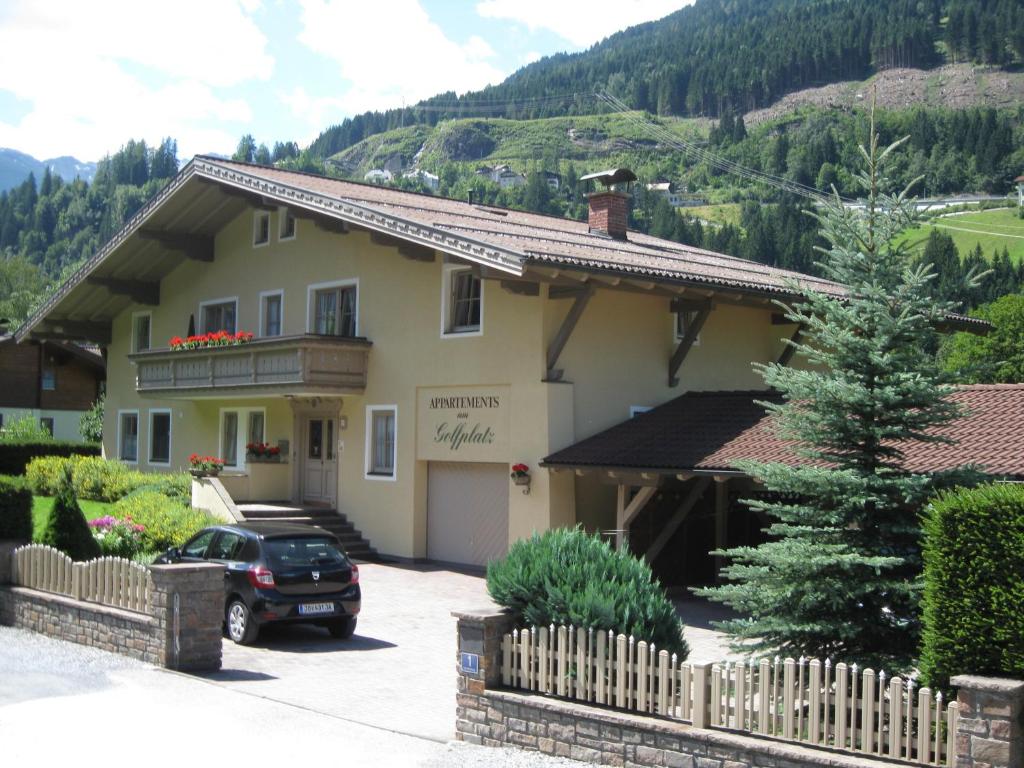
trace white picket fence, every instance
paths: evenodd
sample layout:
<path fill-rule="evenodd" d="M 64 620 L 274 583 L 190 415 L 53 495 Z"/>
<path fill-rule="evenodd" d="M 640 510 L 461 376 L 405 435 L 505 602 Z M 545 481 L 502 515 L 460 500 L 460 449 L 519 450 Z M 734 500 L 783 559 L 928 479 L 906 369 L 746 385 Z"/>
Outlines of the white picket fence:
<path fill-rule="evenodd" d="M 649 643 L 611 632 L 556 626 L 517 630 L 502 637 L 502 681 L 505 686 L 691 722 L 701 727 L 726 728 L 822 748 L 841 749 L 920 764 L 950 766 L 955 764 L 956 701 L 943 704 L 942 696 L 922 687 L 915 692 L 914 681 L 894 677 L 886 683 L 885 673 L 843 664 L 793 659 L 717 665 L 690 665 Z"/>
<path fill-rule="evenodd" d="M 73 562 L 67 555 L 50 546 L 31 544 L 16 549 L 13 558 L 13 583 L 29 588 L 59 594 L 75 599 L 147 614 L 151 599 L 151 587 L 148 570 L 145 566 L 122 558 L 105 557 L 82 563 Z"/>

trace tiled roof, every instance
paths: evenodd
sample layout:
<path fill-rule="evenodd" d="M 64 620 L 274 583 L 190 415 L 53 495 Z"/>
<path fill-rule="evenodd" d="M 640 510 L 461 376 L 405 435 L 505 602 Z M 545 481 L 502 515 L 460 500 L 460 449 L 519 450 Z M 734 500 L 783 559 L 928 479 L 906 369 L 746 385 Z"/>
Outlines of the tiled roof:
<path fill-rule="evenodd" d="M 843 289 L 834 282 L 737 258 L 630 231 L 625 242 L 589 232 L 588 223 L 404 191 L 373 184 L 364 184 L 201 156 L 196 162 L 220 167 L 280 185 L 319 194 L 492 245 L 520 255 L 526 263 L 633 274 L 639 278 L 659 278 L 775 294 L 791 294 L 789 282 L 794 281 L 823 292 L 840 295 Z"/>
<path fill-rule="evenodd" d="M 794 464 L 799 461 L 788 444 L 773 433 L 771 419 L 758 401 L 780 402 L 779 395 L 767 392 L 690 392 L 544 458 L 547 466 L 594 467 L 662 471 L 736 471 L 736 461 L 745 460 Z M 938 432 L 956 442 L 952 444 L 913 444 L 906 450 L 907 468 L 916 472 L 949 470 L 968 463 L 980 465 L 989 475 L 1024 480 L 1024 384 L 974 385 L 958 388 L 951 397 L 967 411 L 964 416 Z"/>

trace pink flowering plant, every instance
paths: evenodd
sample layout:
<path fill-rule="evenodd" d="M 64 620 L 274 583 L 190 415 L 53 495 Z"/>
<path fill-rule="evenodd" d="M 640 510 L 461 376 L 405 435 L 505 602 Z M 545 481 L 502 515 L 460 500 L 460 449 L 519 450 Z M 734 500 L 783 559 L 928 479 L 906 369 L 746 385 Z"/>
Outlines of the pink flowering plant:
<path fill-rule="evenodd" d="M 108 515 L 89 521 L 89 526 L 95 539 L 99 545 L 103 555 L 122 557 L 130 559 L 136 556 L 142 549 L 142 537 L 145 527 L 133 522 L 130 515 L 123 519 Z"/>

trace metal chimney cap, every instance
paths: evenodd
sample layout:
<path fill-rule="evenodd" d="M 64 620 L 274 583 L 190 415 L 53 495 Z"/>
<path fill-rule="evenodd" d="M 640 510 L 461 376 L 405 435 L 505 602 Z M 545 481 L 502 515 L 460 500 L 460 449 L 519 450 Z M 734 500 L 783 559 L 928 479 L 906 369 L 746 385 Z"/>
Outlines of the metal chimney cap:
<path fill-rule="evenodd" d="M 615 184 L 636 181 L 637 177 L 629 168 L 616 168 L 589 174 L 579 177 L 580 181 L 596 180 L 606 187 L 610 187 Z"/>

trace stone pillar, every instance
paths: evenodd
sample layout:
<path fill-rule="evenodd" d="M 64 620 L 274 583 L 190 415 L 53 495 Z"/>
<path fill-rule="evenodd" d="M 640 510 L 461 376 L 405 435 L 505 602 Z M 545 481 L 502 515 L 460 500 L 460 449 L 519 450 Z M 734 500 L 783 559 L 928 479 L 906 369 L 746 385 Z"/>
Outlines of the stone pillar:
<path fill-rule="evenodd" d="M 457 621 L 457 652 L 458 692 L 480 695 L 485 689 L 499 686 L 501 681 L 501 637 L 513 628 L 512 620 L 508 612 L 491 608 L 487 609 L 452 612 Z M 476 671 L 471 671 L 474 663 L 477 667 Z"/>
<path fill-rule="evenodd" d="M 24 542 L 13 540 L 0 540 L 0 585 L 12 583 L 13 555 L 14 550 L 21 546 L 23 546 Z"/>
<path fill-rule="evenodd" d="M 151 565 L 152 593 L 151 612 L 158 622 L 160 643 L 158 663 L 167 668 L 181 670 L 215 670 L 221 667 L 222 631 L 225 604 L 223 566 L 213 563 Z"/>
<path fill-rule="evenodd" d="M 1024 768 L 1024 681 L 968 675 L 951 677 L 951 685 L 958 688 L 959 720 L 957 730 L 957 768 Z"/>

